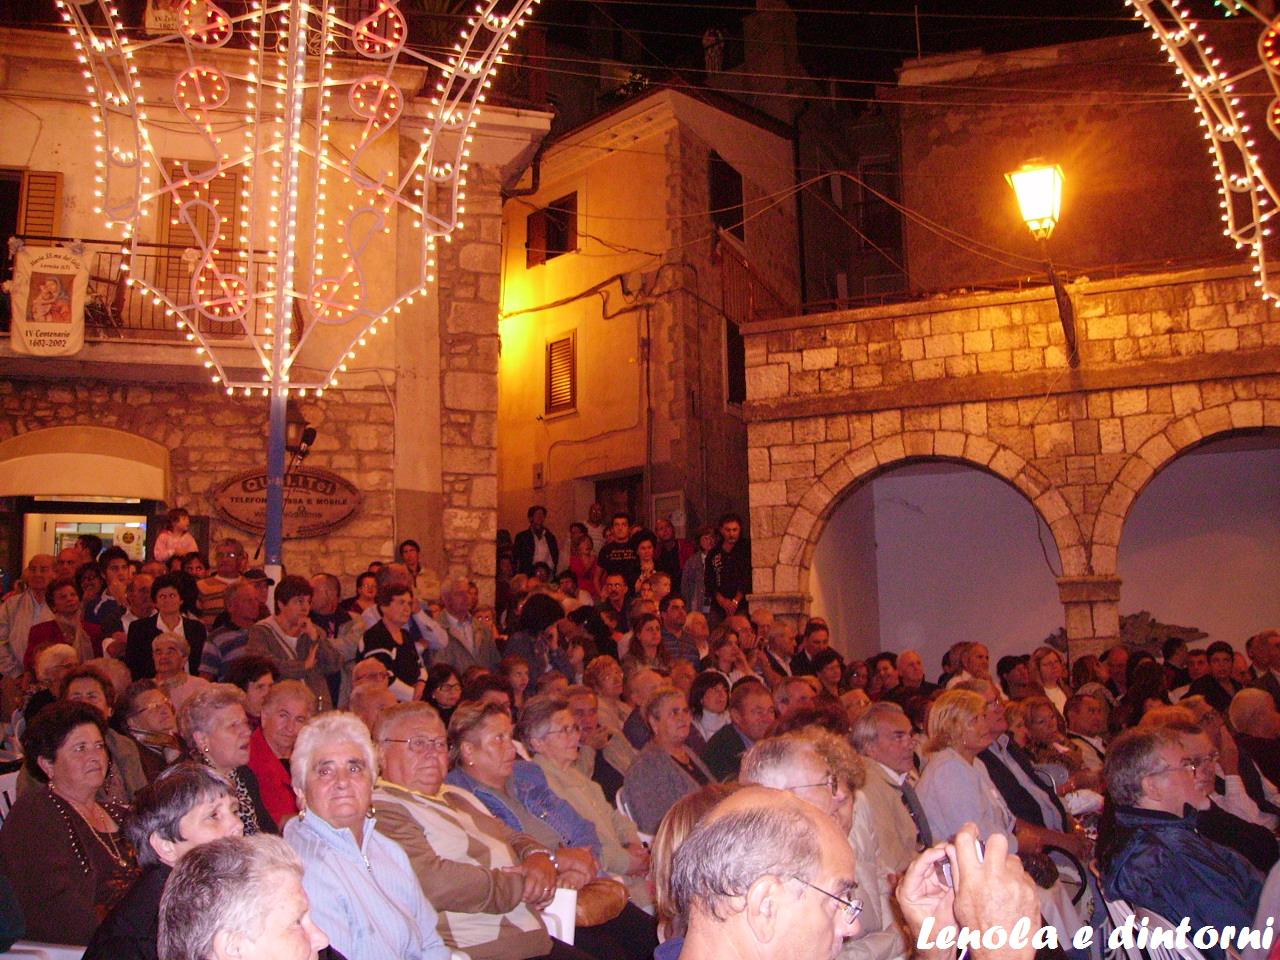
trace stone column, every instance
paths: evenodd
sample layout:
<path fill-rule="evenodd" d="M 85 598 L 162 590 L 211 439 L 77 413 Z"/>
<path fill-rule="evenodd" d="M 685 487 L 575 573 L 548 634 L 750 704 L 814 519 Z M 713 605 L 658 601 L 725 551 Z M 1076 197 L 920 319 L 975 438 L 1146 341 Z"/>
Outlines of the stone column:
<path fill-rule="evenodd" d="M 807 594 L 795 592 L 779 593 L 753 593 L 748 596 L 749 607 L 753 611 L 767 609 L 779 617 L 802 618 L 807 617 L 811 598 Z"/>
<path fill-rule="evenodd" d="M 1119 606 L 1121 579 L 1116 576 L 1090 576 L 1062 577 L 1057 580 L 1061 602 L 1064 606 L 1069 656 L 1071 660 L 1087 654 L 1099 654 L 1119 641 Z"/>

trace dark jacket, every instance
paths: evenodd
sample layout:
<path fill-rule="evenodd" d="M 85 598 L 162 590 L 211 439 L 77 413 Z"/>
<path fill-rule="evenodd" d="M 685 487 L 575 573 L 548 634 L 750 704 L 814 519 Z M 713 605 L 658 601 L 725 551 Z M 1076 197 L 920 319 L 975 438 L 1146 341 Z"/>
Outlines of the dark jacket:
<path fill-rule="evenodd" d="M 137 880 L 94 933 L 82 960 L 157 960 L 158 913 L 164 885 L 172 869 L 164 864 L 154 864 L 145 868 Z"/>
<path fill-rule="evenodd" d="M 1225 716 L 1235 693 L 1239 691 L 1241 685 L 1232 679 L 1227 680 L 1233 689 L 1229 693 L 1211 674 L 1207 674 L 1192 682 L 1188 688 L 1187 696 L 1198 695 L 1203 696 L 1208 703 Z"/>
<path fill-rule="evenodd" d="M 1044 823 L 1044 814 L 1037 799 L 1016 776 L 1001 756 L 989 748 L 977 755 L 986 768 L 991 779 L 1012 813 L 1020 819 L 1038 826 L 1056 830 L 1065 830 L 1070 821 L 1055 791 L 1036 770 L 1029 756 L 1011 740 L 1008 745 L 1008 752 L 1024 774 L 1033 782 L 1040 786 L 1042 794 L 1048 798 L 1060 817 L 1060 823 Z"/>
<path fill-rule="evenodd" d="M 733 723 L 727 723 L 710 738 L 701 754 L 702 759 L 717 780 L 723 782 L 736 779 L 738 775 L 742 758 L 747 748 L 746 742 Z"/>
<path fill-rule="evenodd" d="M 533 572 L 535 544 L 535 539 L 531 529 L 526 529 L 517 533 L 514 539 L 512 553 L 513 564 L 517 573 L 521 573 L 530 576 Z M 543 532 L 551 559 L 551 571 L 553 575 L 558 571 L 558 561 L 559 553 L 557 540 L 552 532 L 545 528 Z"/>
<path fill-rule="evenodd" d="M 135 680 L 155 677 L 155 668 L 152 652 L 152 642 L 162 632 L 158 625 L 159 613 L 137 620 L 130 625 L 126 640 L 125 661 Z M 182 624 L 184 635 L 190 649 L 189 670 L 192 676 L 198 676 L 202 650 L 207 637 L 207 632 L 203 623 L 196 619 L 185 617 Z"/>
<path fill-rule="evenodd" d="M 1163 812 L 1123 806 L 1115 808 L 1114 835 L 1103 841 L 1104 852 L 1100 855 L 1103 891 L 1108 899 L 1126 899 L 1130 904 L 1152 910 L 1176 924 L 1185 916 L 1190 919 L 1193 932 L 1201 927 L 1252 926 L 1262 887 L 1261 877 L 1242 857 L 1198 834 L 1196 812 L 1188 808 L 1183 817 Z M 1206 957 L 1223 958 L 1222 949 L 1202 950 Z"/>

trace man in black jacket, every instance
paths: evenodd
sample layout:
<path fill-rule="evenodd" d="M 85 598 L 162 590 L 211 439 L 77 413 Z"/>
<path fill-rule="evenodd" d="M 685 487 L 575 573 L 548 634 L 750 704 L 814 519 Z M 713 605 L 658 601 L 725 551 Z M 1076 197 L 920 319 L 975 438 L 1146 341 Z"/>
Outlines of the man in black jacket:
<path fill-rule="evenodd" d="M 558 546 L 556 538 L 545 526 L 547 511 L 544 506 L 536 505 L 530 507 L 527 513 L 529 528 L 515 535 L 513 546 L 513 559 L 516 571 L 529 577 L 533 574 L 534 563 L 545 562 L 553 574 L 558 570 Z"/>

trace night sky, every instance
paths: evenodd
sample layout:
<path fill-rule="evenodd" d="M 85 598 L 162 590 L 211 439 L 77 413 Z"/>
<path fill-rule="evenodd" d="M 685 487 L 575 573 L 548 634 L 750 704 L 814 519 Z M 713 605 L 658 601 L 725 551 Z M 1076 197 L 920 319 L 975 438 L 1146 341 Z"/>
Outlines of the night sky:
<path fill-rule="evenodd" d="M 978 47 L 993 52 L 1137 31 L 1139 26 L 1122 0 L 919 0 L 794 0 L 791 7 L 798 12 L 802 60 L 812 75 L 868 82 L 891 82 L 898 64 L 917 55 L 917 28 L 920 49 L 926 55 Z M 658 0 L 642 4 L 618 0 L 547 0 L 537 16 L 558 40 L 605 56 L 603 33 L 613 21 L 625 28 L 639 51 L 638 60 L 654 67 L 693 68 L 701 62 L 701 33 L 711 26 L 730 28 L 754 8 L 753 0 Z"/>

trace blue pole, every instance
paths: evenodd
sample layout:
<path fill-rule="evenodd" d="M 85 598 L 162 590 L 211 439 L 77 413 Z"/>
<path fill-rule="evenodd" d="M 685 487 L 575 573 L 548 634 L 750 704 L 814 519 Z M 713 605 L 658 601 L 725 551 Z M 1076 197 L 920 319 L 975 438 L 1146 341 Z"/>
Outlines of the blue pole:
<path fill-rule="evenodd" d="M 266 508 L 265 563 L 268 569 L 275 567 L 273 579 L 277 579 L 282 560 L 285 456 L 286 450 L 286 408 L 287 400 L 283 389 L 276 387 L 271 394 L 269 416 L 268 456 L 267 469 L 268 479 Z"/>

